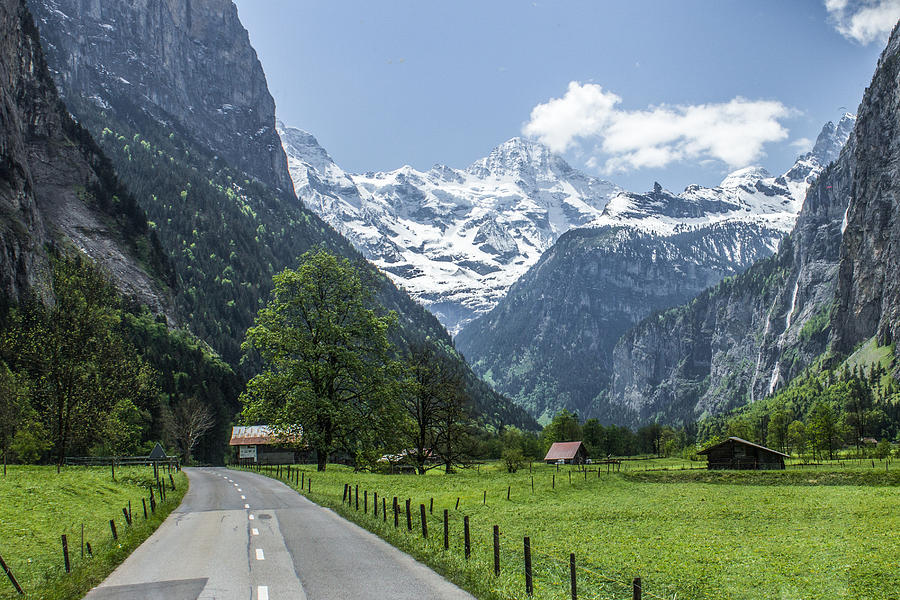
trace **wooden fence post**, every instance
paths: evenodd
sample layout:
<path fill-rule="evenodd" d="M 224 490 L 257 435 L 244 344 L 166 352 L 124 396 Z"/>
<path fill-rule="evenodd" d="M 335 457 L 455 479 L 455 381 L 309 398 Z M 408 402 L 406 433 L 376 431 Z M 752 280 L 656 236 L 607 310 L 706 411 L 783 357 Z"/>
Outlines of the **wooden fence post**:
<path fill-rule="evenodd" d="M 358 512 L 359 508 L 358 484 L 356 484 L 355 487 L 355 508 Z"/>
<path fill-rule="evenodd" d="M 393 500 L 394 523 L 395 528 L 399 527 L 399 513 L 398 500 L 396 496 L 392 498 Z"/>
<path fill-rule="evenodd" d="M 448 510 L 444 508 L 443 514 L 444 536 L 444 548 L 445 550 L 449 549 L 449 529 Z"/>
<path fill-rule="evenodd" d="M 87 551 L 89 558 L 93 558 L 91 543 L 87 542 L 85 544 L 86 553 Z"/>
<path fill-rule="evenodd" d="M 433 506 L 434 502 L 433 498 L 434 497 L 430 498 L 430 502 L 429 513 L 432 514 L 433 514 Z"/>
<path fill-rule="evenodd" d="M 533 587 L 532 568 L 531 555 L 530 538 L 527 536 L 524 537 L 524 553 L 525 573 L 526 593 L 529 597 L 533 595 Z"/>
<path fill-rule="evenodd" d="M 374 497 L 373 500 L 373 515 L 377 520 L 378 512 L 378 497 L 377 492 L 373 492 Z"/>
<path fill-rule="evenodd" d="M 486 491 L 485 489 L 483 496 L 483 505 L 486 505 Z"/>
<path fill-rule="evenodd" d="M 457 498 L 455 508 L 455 510 L 458 510 L 459 502 L 460 502 L 460 498 L 458 496 Z"/>
<path fill-rule="evenodd" d="M 368 499 L 368 495 L 367 490 L 364 490 L 364 514 L 367 514 Z"/>
<path fill-rule="evenodd" d="M 507 497 L 508 502 L 510 499 L 511 490 L 511 486 L 508 486 Z"/>
<path fill-rule="evenodd" d="M 300 484 L 301 492 L 305 485 L 305 473 L 301 473 L 301 486 Z"/>
<path fill-rule="evenodd" d="M 387 523 L 386 522 L 386 499 L 383 495 L 382 500 L 382 510 L 383 522 Z"/>
<path fill-rule="evenodd" d="M 127 508 L 123 507 L 122 511 L 125 519 L 126 525 L 130 525 L 131 524 L 130 519 Z"/>
<path fill-rule="evenodd" d="M 169 477 L 172 491 L 176 491 L 176 487 L 173 476 L 170 472 Z"/>
<path fill-rule="evenodd" d="M 632 595 L 633 600 L 641 600 L 642 594 L 642 585 L 640 576 L 633 579 L 633 597 Z"/>
<path fill-rule="evenodd" d="M 115 523 L 113 519 L 110 519 L 109 522 L 111 529 L 113 540 L 117 540 L 118 539 L 116 527 Z"/>
<path fill-rule="evenodd" d="M 470 537 L 469 518 L 466 514 L 464 517 L 464 539 L 465 557 L 467 560 L 470 558 L 471 548 Z"/>
<path fill-rule="evenodd" d="M 411 510 L 410 512 L 411 499 L 407 498 L 406 501 L 406 513 L 407 527 L 408 531 L 412 531 Z"/>
<path fill-rule="evenodd" d="M 142 500 L 143 510 L 145 521 L 148 517 L 148 515 L 146 501 L 142 496 Z"/>
<path fill-rule="evenodd" d="M 68 573 L 70 572 L 70 563 L 68 549 L 67 536 L 63 533 L 61 537 L 62 541 L 62 545 L 64 558 L 64 562 L 65 572 Z"/>
<path fill-rule="evenodd" d="M 347 500 L 347 492 L 348 484 L 345 483 L 342 498 L 342 504 L 346 504 Z"/>
<path fill-rule="evenodd" d="M 17 581 L 13 574 L 11 570 L 6 564 L 1 555 L 0 558 L 0 565 L 15 588 L 18 594 L 23 595 L 24 592 Z"/>
<path fill-rule="evenodd" d="M 426 508 L 423 502 L 420 506 L 420 511 L 421 523 L 423 538 L 427 538 L 427 525 Z"/>
<path fill-rule="evenodd" d="M 570 574 L 571 600 L 577 600 L 577 590 L 576 573 L 575 554 L 570 552 Z"/>
<path fill-rule="evenodd" d="M 555 489 L 555 474 L 553 474 L 552 477 L 552 489 Z"/>
<path fill-rule="evenodd" d="M 494 563 L 494 572 L 495 576 L 500 576 L 500 558 L 499 535 L 499 526 L 494 524 L 493 529 L 493 541 Z"/>

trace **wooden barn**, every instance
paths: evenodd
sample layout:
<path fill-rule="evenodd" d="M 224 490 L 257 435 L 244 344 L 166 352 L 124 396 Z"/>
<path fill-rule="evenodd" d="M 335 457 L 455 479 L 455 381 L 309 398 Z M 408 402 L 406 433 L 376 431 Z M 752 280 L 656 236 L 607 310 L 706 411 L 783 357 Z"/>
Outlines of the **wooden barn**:
<path fill-rule="evenodd" d="M 587 458 L 587 452 L 582 442 L 578 441 L 572 442 L 557 442 L 552 444 L 544 460 L 548 464 L 555 464 L 562 460 L 566 464 L 584 464 Z"/>
<path fill-rule="evenodd" d="M 700 451 L 698 454 L 707 456 L 709 469 L 769 470 L 785 470 L 784 460 L 788 455 L 753 443 L 737 437 L 729 437 L 728 439 L 720 443 Z"/>

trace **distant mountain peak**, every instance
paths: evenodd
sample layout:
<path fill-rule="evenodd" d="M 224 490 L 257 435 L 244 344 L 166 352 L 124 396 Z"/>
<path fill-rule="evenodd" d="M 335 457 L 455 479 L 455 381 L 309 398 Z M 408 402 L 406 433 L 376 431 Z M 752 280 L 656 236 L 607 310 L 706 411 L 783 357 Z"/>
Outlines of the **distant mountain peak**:
<path fill-rule="evenodd" d="M 493 177 L 516 176 L 531 177 L 544 174 L 554 170 L 568 171 L 572 168 L 560 157 L 552 153 L 549 148 L 536 141 L 521 137 L 514 137 L 497 146 L 485 157 L 476 161 L 465 170 L 470 173 L 480 178 Z"/>
<path fill-rule="evenodd" d="M 820 132 L 812 149 L 807 155 L 814 157 L 822 164 L 826 165 L 836 159 L 853 129 L 856 122 L 856 116 L 846 112 L 839 121 L 836 126 L 831 120 L 825 124 Z"/>
<path fill-rule="evenodd" d="M 773 177 L 763 166 L 753 165 L 729 173 L 718 186 L 722 188 L 736 188 L 749 183 L 754 183 L 759 180 Z"/>

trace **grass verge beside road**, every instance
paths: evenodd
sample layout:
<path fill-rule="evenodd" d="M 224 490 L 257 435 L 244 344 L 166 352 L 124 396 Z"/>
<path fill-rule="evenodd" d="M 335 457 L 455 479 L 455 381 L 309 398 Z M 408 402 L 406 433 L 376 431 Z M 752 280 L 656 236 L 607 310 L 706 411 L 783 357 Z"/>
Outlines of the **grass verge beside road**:
<path fill-rule="evenodd" d="M 187 479 L 183 473 L 173 473 L 176 489 L 172 492 L 168 474 L 159 474 L 167 486 L 165 503 L 159 498 L 152 467 L 116 467 L 116 481 L 112 481 L 110 467 L 65 467 L 59 475 L 53 466 L 10 466 L 5 477 L 0 474 L 0 553 L 29 598 L 53 600 L 80 598 L 90 589 L 99 583 L 158 527 L 179 503 L 187 489 Z M 0 599 L 19 597 L 4 572 L 0 571 Z M 61 537 L 67 535 L 71 572 L 65 573 Z M 93 557 L 81 552 L 81 533 L 82 523 L 84 527 L 84 541 L 92 546 Z M 154 485 L 154 497 L 157 502 L 155 514 L 149 507 L 149 485 Z M 122 509 L 131 501 L 132 526 L 127 525 Z M 112 540 L 110 518 L 115 522 L 119 540 Z M 147 500 L 148 519 L 144 519 L 142 499 Z"/>
<path fill-rule="evenodd" d="M 497 463 L 447 476 L 435 471 L 425 476 L 358 473 L 332 464 L 324 474 L 305 466 L 302 472 L 305 483 L 312 476 L 312 491 L 303 490 L 308 497 L 367 528 L 481 598 L 524 598 L 523 536 L 531 537 L 535 598 L 569 598 L 569 552 L 576 554 L 579 598 L 630 598 L 632 577 L 641 576 L 645 598 L 737 599 L 748 600 L 778 598 L 896 600 L 900 577 L 896 556 L 900 543 L 900 502 L 897 474 L 878 468 L 833 465 L 801 470 L 712 474 L 706 471 L 653 471 L 654 462 L 648 461 L 640 468 L 609 475 L 571 471 L 542 465 L 510 475 Z M 493 576 L 492 526 L 497 524 L 501 533 L 501 576 Z M 463 517 L 469 515 L 473 555 L 466 561 L 463 550 Z M 443 509 L 449 510 L 450 550 L 443 550 Z M 353 485 L 354 497 L 350 506 L 341 501 L 344 483 Z M 419 504 L 425 504 L 428 539 L 422 537 Z M 395 527 L 391 506 L 394 495 L 400 504 L 399 527 Z M 407 531 L 405 500 L 411 498 L 412 531 Z M 372 515 L 373 492 L 378 492 L 379 515 Z M 381 512 L 382 498 L 387 498 L 387 522 Z M 359 511 L 355 508 L 355 485 L 359 485 Z"/>

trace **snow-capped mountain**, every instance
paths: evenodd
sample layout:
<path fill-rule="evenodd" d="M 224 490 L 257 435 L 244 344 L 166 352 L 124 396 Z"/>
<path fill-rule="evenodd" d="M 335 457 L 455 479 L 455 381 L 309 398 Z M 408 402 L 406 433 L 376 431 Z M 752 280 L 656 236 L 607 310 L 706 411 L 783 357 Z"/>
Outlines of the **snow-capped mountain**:
<path fill-rule="evenodd" d="M 520 138 L 510 139 L 464 170 L 437 164 L 425 173 L 407 166 L 385 173 L 348 174 L 339 168 L 311 134 L 278 124 L 298 198 L 350 240 L 365 255 L 438 316 L 453 334 L 469 321 L 493 307 L 512 285 L 560 236 L 571 228 L 584 226 L 598 218 L 609 199 L 623 191 L 615 185 L 577 171 L 540 144 Z"/>
<path fill-rule="evenodd" d="M 704 227 L 714 223 L 743 222 L 772 230 L 772 251 L 776 248 L 778 241 L 793 228 L 808 188 L 827 164 L 836 159 L 855 124 L 855 115 L 845 114 L 836 126 L 830 121 L 823 127 L 812 150 L 798 158 L 792 167 L 781 176 L 774 177 L 762 167 L 752 166 L 740 169 L 727 175 L 718 186 L 710 188 L 690 184 L 682 193 L 676 195 L 656 184 L 653 191 L 643 194 L 623 192 L 612 198 L 600 216 L 590 223 L 588 227 L 615 226 L 628 226 L 644 232 L 667 236 Z"/>
<path fill-rule="evenodd" d="M 388 172 L 349 174 L 340 168 L 310 133 L 278 123 L 296 193 L 303 202 L 354 243 L 356 247 L 435 314 L 454 335 L 477 315 L 486 313 L 563 233 L 577 227 L 629 226 L 642 233 L 667 236 L 692 231 L 718 223 L 742 222 L 761 232 L 769 253 L 774 252 L 780 239 L 791 230 L 810 182 L 836 155 L 852 129 L 855 117 L 846 114 L 838 125 L 826 124 L 813 148 L 780 177 L 773 177 L 759 166 L 734 171 L 713 189 L 692 185 L 677 195 L 657 185 L 647 194 L 630 193 L 609 182 L 581 173 L 539 143 L 515 137 L 463 170 L 437 164 L 426 173 L 407 166 Z"/>

